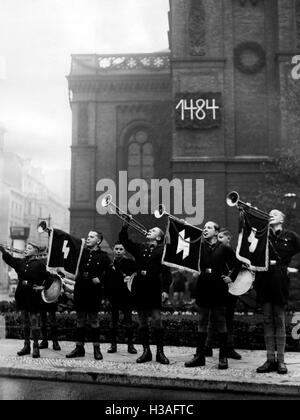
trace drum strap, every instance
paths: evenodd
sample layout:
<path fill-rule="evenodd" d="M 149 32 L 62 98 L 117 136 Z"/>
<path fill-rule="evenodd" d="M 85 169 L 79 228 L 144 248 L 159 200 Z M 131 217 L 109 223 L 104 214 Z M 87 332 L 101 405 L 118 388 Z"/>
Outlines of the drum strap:
<path fill-rule="evenodd" d="M 275 255 L 277 260 L 279 261 L 277 262 L 282 262 L 282 260 L 277 251 L 273 243 L 271 238 L 269 238 L 269 243 Z"/>

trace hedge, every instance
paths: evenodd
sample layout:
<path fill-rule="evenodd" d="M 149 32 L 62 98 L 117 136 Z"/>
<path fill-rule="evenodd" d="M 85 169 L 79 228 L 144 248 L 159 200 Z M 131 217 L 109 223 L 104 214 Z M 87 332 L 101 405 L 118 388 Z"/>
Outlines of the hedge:
<path fill-rule="evenodd" d="M 197 314 L 191 312 L 175 313 L 167 312 L 163 314 L 163 325 L 165 332 L 165 345 L 196 347 L 198 321 Z M 235 318 L 235 347 L 241 349 L 264 349 L 262 313 L 236 313 Z M 76 314 L 72 312 L 57 313 L 59 333 L 59 340 L 73 341 L 76 322 Z M 20 312 L 9 310 L 1 314 L 5 318 L 6 338 L 11 339 L 22 339 L 22 321 Z M 300 347 L 299 340 L 292 339 L 292 330 L 298 322 L 291 323 L 294 317 L 294 313 L 289 313 L 287 317 L 287 351 L 300 351 Z M 100 314 L 101 342 L 110 342 L 110 314 L 102 312 Z M 119 343 L 126 343 L 126 329 L 121 322 L 119 330 Z M 135 342 L 140 343 L 137 331 L 138 323 L 136 314 L 134 314 L 135 334 Z M 13 306 L 8 305 L 7 309 L 13 309 Z M 90 331 L 88 331 L 88 342 L 90 339 Z M 2 302 L 0 308 L 3 308 Z"/>

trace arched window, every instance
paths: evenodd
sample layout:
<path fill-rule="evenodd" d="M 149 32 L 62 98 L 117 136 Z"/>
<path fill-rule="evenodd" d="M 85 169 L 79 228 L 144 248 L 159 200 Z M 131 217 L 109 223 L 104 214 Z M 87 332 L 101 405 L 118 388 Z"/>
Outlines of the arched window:
<path fill-rule="evenodd" d="M 128 176 L 129 180 L 138 178 L 146 181 L 150 181 L 154 176 L 154 164 L 153 149 L 153 145 L 149 137 L 149 132 L 145 130 L 138 130 L 129 138 L 128 149 Z"/>

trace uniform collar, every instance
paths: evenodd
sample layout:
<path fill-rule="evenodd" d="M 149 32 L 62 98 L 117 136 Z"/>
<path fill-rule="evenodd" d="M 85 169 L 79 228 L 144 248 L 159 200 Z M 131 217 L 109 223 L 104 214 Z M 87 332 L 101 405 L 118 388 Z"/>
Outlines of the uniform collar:
<path fill-rule="evenodd" d="M 25 261 L 29 263 L 37 260 L 39 258 L 36 256 L 28 256 L 30 257 L 25 257 Z"/>
<path fill-rule="evenodd" d="M 121 263 L 125 258 L 125 256 L 120 259 L 118 259 L 114 258 L 114 263 Z"/>
<path fill-rule="evenodd" d="M 206 240 L 205 241 L 205 242 L 208 248 L 212 250 L 213 250 L 219 246 L 220 244 L 220 242 L 218 241 L 214 243 L 211 243 Z"/>
<path fill-rule="evenodd" d="M 271 234 L 273 238 L 277 238 L 280 237 L 285 234 L 286 230 L 284 229 L 278 230 L 274 232 L 271 228 Z"/>
<path fill-rule="evenodd" d="M 91 249 L 87 248 L 88 252 L 91 253 L 97 253 L 101 251 L 101 249 L 102 248 L 98 247 L 95 249 Z"/>

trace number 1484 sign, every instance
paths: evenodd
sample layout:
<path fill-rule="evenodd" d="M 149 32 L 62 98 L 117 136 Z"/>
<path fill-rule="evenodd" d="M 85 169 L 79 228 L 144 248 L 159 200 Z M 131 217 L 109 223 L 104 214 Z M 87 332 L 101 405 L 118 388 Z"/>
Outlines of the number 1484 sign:
<path fill-rule="evenodd" d="M 177 94 L 176 97 L 175 111 L 176 125 L 179 128 L 192 128 L 205 129 L 219 127 L 221 123 L 221 93 L 209 93 L 203 94 Z"/>

